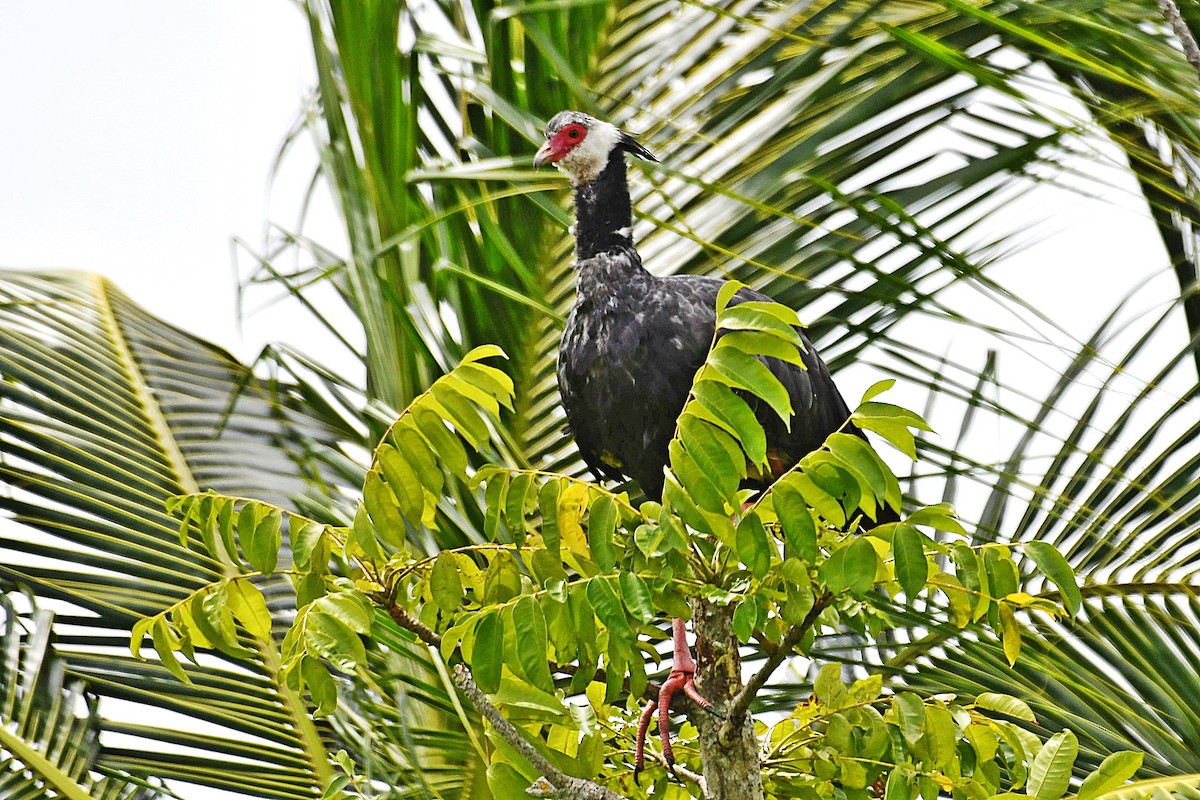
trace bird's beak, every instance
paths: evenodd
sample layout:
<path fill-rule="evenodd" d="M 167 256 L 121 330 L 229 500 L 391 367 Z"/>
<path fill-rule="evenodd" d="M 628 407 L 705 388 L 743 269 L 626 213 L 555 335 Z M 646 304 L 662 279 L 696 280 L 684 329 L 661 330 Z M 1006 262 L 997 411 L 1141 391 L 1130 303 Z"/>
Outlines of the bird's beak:
<path fill-rule="evenodd" d="M 534 168 L 539 168 L 546 163 L 552 163 L 557 160 L 557 155 L 550 142 L 548 141 L 541 146 L 534 157 L 533 162 Z"/>

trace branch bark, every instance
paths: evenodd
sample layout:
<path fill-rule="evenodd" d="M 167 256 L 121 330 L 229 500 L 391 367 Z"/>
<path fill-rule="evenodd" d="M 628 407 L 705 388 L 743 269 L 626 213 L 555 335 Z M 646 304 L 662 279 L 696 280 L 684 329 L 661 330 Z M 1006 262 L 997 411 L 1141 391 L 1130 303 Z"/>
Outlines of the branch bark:
<path fill-rule="evenodd" d="M 758 743 L 750 717 L 744 713 L 739 724 L 731 725 L 702 712 L 691 716 L 699 731 L 699 742 L 708 800 L 764 800 Z M 728 708 L 742 690 L 740 654 L 732 626 L 733 606 L 719 606 L 702 599 L 693 600 L 693 629 L 696 635 L 697 689 L 719 708 Z"/>
<path fill-rule="evenodd" d="M 1158 0 L 1158 5 L 1161 12 L 1170 25 L 1181 42 L 1186 57 L 1200 78 L 1200 48 L 1190 28 L 1186 23 L 1175 0 Z"/>
<path fill-rule="evenodd" d="M 500 736 L 516 750 L 536 769 L 544 773 L 528 788 L 527 793 L 534 797 L 564 800 L 625 800 L 625 798 L 598 784 L 563 773 L 542 755 L 500 712 L 477 686 L 468 667 L 460 663 L 453 668 L 452 679 L 478 713 L 487 719 Z M 412 632 L 427 645 L 440 649 L 443 637 L 410 615 L 390 598 L 384 601 L 389 616 L 401 627 Z"/>
<path fill-rule="evenodd" d="M 554 797 L 563 800 L 626 800 L 610 790 L 591 781 L 568 775 L 557 768 L 505 718 L 477 686 L 469 669 L 462 663 L 453 668 L 453 681 L 476 710 L 491 723 L 495 731 L 536 769 L 544 774 L 530 787 L 529 794 L 538 797 Z"/>

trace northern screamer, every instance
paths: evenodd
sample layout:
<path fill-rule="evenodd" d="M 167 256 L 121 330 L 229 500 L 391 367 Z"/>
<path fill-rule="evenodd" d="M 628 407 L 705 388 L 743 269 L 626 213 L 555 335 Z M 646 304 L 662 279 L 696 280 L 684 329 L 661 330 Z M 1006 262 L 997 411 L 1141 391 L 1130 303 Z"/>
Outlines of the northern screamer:
<path fill-rule="evenodd" d="M 565 326 L 558 355 L 557 379 L 570 431 L 586 464 L 597 477 L 618 480 L 625 476 L 635 480 L 649 499 L 661 500 L 670 442 L 694 377 L 709 352 L 716 320 L 716 298 L 725 280 L 695 275 L 654 276 L 644 268 L 632 237 L 632 210 L 626 175 L 625 152 L 655 162 L 655 156 L 627 132 L 579 111 L 562 111 L 547 123 L 545 142 L 534 157 L 534 166 L 552 163 L 569 178 L 574 187 L 576 299 Z M 808 337 L 801 331 L 803 368 L 768 357 L 764 362 L 787 390 L 795 413 L 790 431 L 767 405 L 751 402 L 766 433 L 770 474 L 746 485 L 767 485 L 840 429 L 861 435 L 848 421 L 850 411 Z M 656 706 L 664 758 L 670 767 L 674 761 L 669 736 L 669 710 L 672 697 L 681 691 L 707 711 L 713 708 L 694 688 L 695 664 L 687 644 L 683 620 L 672 621 L 673 668 L 657 699 L 647 703 L 639 724 L 634 777 L 642 770 L 645 733 Z M 771 300 L 765 294 L 746 288 L 737 293 L 730 303 Z"/>

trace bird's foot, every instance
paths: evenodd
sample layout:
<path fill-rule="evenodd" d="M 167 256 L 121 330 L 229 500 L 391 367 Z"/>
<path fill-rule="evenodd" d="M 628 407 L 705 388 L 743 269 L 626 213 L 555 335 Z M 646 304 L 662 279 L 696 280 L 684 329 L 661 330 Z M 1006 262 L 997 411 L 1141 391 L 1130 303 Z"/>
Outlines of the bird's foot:
<path fill-rule="evenodd" d="M 635 751 L 635 765 L 634 774 L 635 784 L 644 766 L 645 739 L 654 711 L 658 711 L 658 729 L 663 758 L 669 770 L 674 774 L 674 756 L 670 738 L 670 710 L 672 700 L 681 692 L 703 710 L 719 718 L 723 718 L 710 701 L 703 697 L 695 687 L 694 675 L 696 667 L 687 644 L 684 624 L 682 620 L 676 618 L 673 622 L 674 667 L 661 687 L 657 700 L 650 700 L 643 709 L 639 721 Z"/>

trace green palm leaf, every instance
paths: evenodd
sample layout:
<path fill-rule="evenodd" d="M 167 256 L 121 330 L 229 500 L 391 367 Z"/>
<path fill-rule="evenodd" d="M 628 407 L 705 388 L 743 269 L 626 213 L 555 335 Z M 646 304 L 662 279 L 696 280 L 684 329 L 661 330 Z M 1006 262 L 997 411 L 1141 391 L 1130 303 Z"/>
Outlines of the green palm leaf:
<path fill-rule="evenodd" d="M 82 682 L 70 676 L 50 645 L 52 614 L 43 610 L 27 616 L 19 616 L 10 597 L 0 597 L 0 735 L 0 746 L 6 754 L 0 760 L 0 796 L 7 798 L 61 798 L 65 800 L 151 800 L 160 796 L 152 787 L 113 770 L 111 765 L 100 768 L 97 736 L 100 726 L 93 707 L 87 716 L 77 716 L 78 709 L 85 704 Z"/>
<path fill-rule="evenodd" d="M 175 722 L 106 721 L 106 730 L 123 734 L 128 745 L 102 747 L 96 758 L 101 768 L 181 780 L 270 797 L 312 797 L 333 775 L 321 730 L 312 721 L 301 697 L 277 680 L 278 652 L 274 642 L 245 640 L 256 652 L 250 671 L 212 660 L 185 667 L 192 683 L 182 685 L 159 663 L 138 661 L 126 653 L 135 620 L 167 607 L 223 574 L 224 566 L 203 552 L 199 542 L 180 545 L 177 523 L 166 514 L 163 500 L 176 493 L 206 488 L 287 498 L 305 489 L 288 446 L 294 442 L 331 440 L 325 428 L 292 414 L 225 353 L 147 315 L 101 279 L 81 274 L 35 275 L 7 272 L 0 275 L 0 434 L 4 450 L 0 479 L 6 488 L 0 503 L 11 518 L 0 531 L 0 577 L 45 598 L 68 604 L 56 623 L 70 631 L 59 637 L 59 652 L 69 676 L 102 698 L 122 699 L 178 715 Z M 210 733 L 198 733 L 197 721 L 211 722 Z"/>

